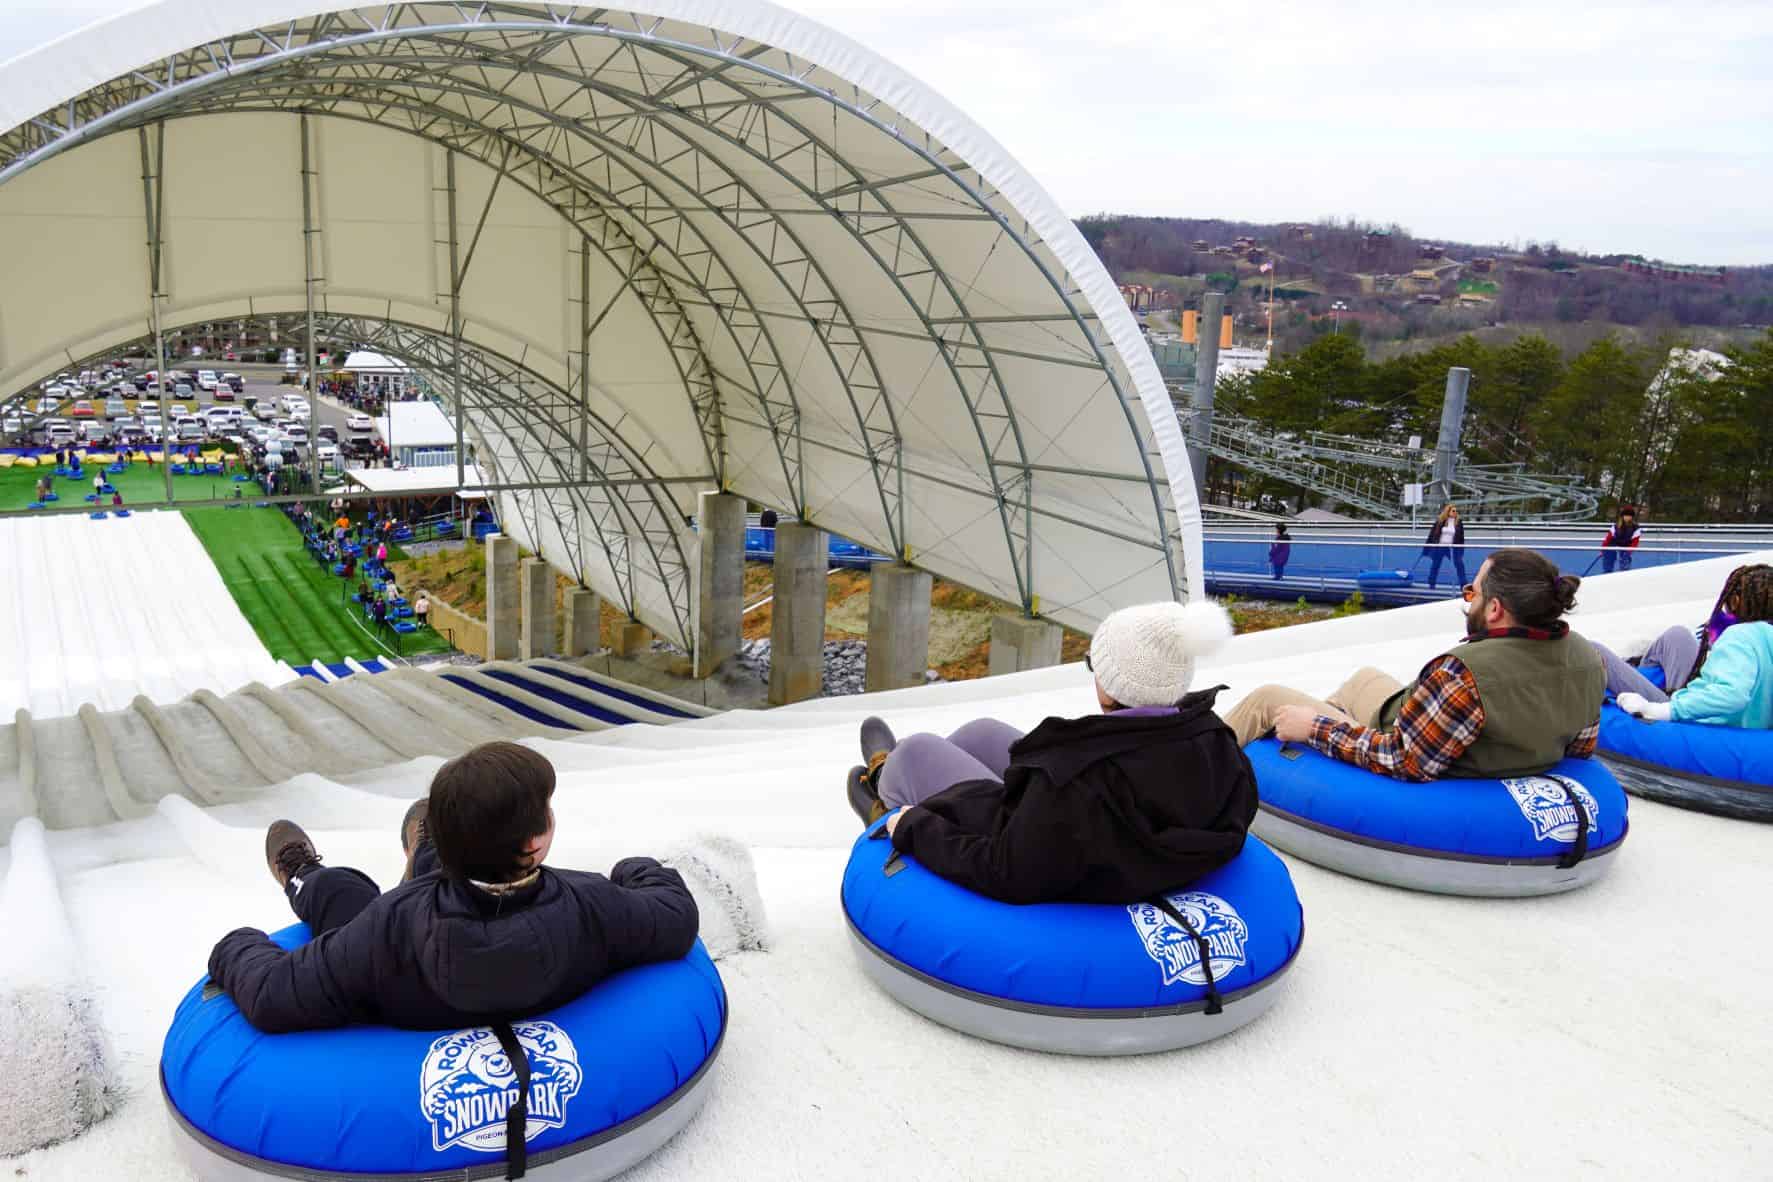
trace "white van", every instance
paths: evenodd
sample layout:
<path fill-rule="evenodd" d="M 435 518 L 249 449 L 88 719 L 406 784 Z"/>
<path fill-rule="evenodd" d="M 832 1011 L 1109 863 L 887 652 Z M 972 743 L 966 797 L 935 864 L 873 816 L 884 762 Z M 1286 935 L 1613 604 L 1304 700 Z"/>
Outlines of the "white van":
<path fill-rule="evenodd" d="M 216 388 L 218 380 L 216 371 L 204 369 L 197 372 L 197 385 L 201 390 L 212 391 Z"/>

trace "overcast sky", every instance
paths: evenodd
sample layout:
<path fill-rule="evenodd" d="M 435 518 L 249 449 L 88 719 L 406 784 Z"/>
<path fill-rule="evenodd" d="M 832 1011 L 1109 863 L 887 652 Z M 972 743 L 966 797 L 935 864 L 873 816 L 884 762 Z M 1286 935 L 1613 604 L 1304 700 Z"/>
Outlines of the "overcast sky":
<path fill-rule="evenodd" d="M 1597 252 L 1634 252 L 1697 264 L 1773 263 L 1773 2 L 1513 0 L 1301 0 L 1208 6 L 1150 0 L 794 0 L 792 6 L 859 40 L 933 86 L 995 135 L 1073 216 L 1102 211 L 1275 220 L 1344 216 L 1403 224 L 1418 235 L 1479 242 L 1546 241 Z M 0 0 L 0 60 L 116 4 Z"/>

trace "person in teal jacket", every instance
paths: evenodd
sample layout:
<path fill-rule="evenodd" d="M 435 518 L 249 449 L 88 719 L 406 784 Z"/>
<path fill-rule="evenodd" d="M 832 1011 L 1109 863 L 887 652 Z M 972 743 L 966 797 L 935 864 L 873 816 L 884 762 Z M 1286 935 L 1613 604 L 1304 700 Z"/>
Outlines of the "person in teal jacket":
<path fill-rule="evenodd" d="M 1726 607 L 1737 620 L 1716 639 L 1696 676 L 1664 702 L 1653 702 L 1636 692 L 1618 695 L 1619 707 L 1636 716 L 1652 720 L 1667 720 L 1752 729 L 1773 729 L 1773 568 L 1759 567 L 1745 572 Z"/>

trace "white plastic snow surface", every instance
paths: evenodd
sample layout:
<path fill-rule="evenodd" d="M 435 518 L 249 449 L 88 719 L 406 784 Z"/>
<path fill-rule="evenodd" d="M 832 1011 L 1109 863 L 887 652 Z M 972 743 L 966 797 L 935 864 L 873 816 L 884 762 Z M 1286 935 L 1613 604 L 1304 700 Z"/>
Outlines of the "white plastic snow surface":
<path fill-rule="evenodd" d="M 124 709 L 138 693 L 159 704 L 175 702 L 199 688 L 225 694 L 253 681 L 276 686 L 296 676 L 290 668 L 270 655 L 238 608 L 204 548 L 180 512 L 136 512 L 125 519 L 74 517 L 0 519 L 0 662 L 0 720 L 10 721 L 16 709 L 25 708 L 37 719 L 71 715 L 86 701 L 103 710 Z"/>
<path fill-rule="evenodd" d="M 533 744 L 560 767 L 555 863 L 604 869 L 620 853 L 662 849 L 691 831 L 725 834 L 751 847 L 770 924 L 769 950 L 724 958 L 732 1021 L 707 1109 L 631 1179 L 1445 1178 L 1655 1176 L 1743 1178 L 1773 1175 L 1773 945 L 1765 937 L 1773 857 L 1768 828 L 1632 800 L 1632 831 L 1613 873 L 1587 890 L 1535 900 L 1479 900 L 1416 894 L 1348 878 L 1288 859 L 1306 911 L 1306 943 L 1273 1011 L 1241 1032 L 1187 1051 L 1108 1061 L 1042 1055 L 984 1043 L 936 1026 L 889 1001 L 854 964 L 838 900 L 841 871 L 858 829 L 841 796 L 861 717 L 880 712 L 902 735 L 990 714 L 1021 726 L 1094 708 L 1088 673 L 1077 664 L 1001 679 L 922 688 Z M 421 793 L 438 762 L 427 758 L 387 771 L 354 790 L 305 776 L 258 801 L 203 810 L 177 805 L 137 822 L 47 834 L 80 958 L 93 978 L 127 1091 L 121 1109 L 72 1142 L 9 1162 L 40 1182 L 96 1178 L 181 1179 L 154 1078 L 160 1043 L 176 1001 L 201 974 L 212 941 L 237 924 L 283 925 L 287 910 L 255 851 L 263 823 L 284 812 L 308 824 L 329 861 L 357 863 L 386 883 L 398 873 L 400 799 Z M 1197 673 L 1197 685 L 1230 684 L 1223 705 L 1268 678 L 1323 691 L 1362 662 L 1406 676 L 1461 632 L 1450 602 L 1242 637 Z M 1746 558 L 1595 578 L 1584 583 L 1578 630 L 1617 645 L 1702 618 L 1730 566 Z M 168 813 L 212 831 L 182 839 Z"/>

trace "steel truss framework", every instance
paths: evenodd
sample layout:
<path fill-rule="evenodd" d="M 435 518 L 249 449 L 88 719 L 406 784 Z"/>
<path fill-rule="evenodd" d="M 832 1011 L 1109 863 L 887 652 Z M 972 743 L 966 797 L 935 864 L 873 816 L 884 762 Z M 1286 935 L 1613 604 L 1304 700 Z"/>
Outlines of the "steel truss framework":
<path fill-rule="evenodd" d="M 727 484 L 731 421 L 767 433 L 793 511 L 808 515 L 805 448 L 819 445 L 865 462 L 884 537 L 900 556 L 909 556 L 903 403 L 909 394 L 886 379 L 875 353 L 884 342 L 914 338 L 927 342 L 970 421 L 979 457 L 970 467 L 993 505 L 1021 606 L 1035 610 L 1034 541 L 1043 471 L 1097 479 L 1118 492 L 1142 480 L 1151 500 L 1144 528 L 1103 531 L 1161 553 L 1173 595 L 1186 596 L 1174 514 L 1140 426 L 1141 409 L 1077 283 L 1042 250 L 1040 240 L 957 155 L 858 88 L 831 88 L 812 66 L 730 33 L 697 29 L 692 40 L 658 19 L 615 10 L 490 3 L 399 5 L 332 12 L 214 40 L 117 77 L 0 135 L 0 184 L 58 154 L 116 131 L 208 114 L 253 111 L 371 122 L 424 138 L 450 151 L 450 333 L 363 319 L 346 335 L 412 362 L 446 390 L 458 371 L 478 429 L 537 444 L 539 459 L 491 447 L 504 471 L 521 468 L 528 484 L 585 480 L 588 492 L 542 504 L 563 540 L 579 536 L 564 513 L 586 514 L 612 569 L 636 569 L 620 552 L 629 533 L 603 529 L 615 515 L 642 533 L 639 510 L 597 497 L 595 446 L 622 453 L 622 422 L 593 447 L 586 372 L 614 299 L 629 293 L 644 307 L 669 355 L 696 421 L 712 479 Z M 459 153 L 546 202 L 575 230 L 582 263 L 575 373 L 563 387 L 497 368 L 501 358 L 462 347 L 463 322 L 455 304 L 480 232 L 458 243 L 453 161 Z M 1029 362 L 1093 370 L 1118 404 L 1136 471 L 1104 472 L 1040 463 L 1021 425 L 1005 364 Z M 929 238 L 948 223 L 976 223 L 996 250 L 1018 252 L 1040 274 L 1055 312 L 1001 316 Z M 854 430 L 845 440 L 813 440 L 804 429 L 799 376 L 810 360 L 788 357 L 777 328 L 787 319 L 811 326 L 825 375 L 843 394 Z M 903 305 L 894 318 L 854 308 L 805 231 L 838 229 L 880 269 Z M 918 165 L 892 177 L 870 175 L 847 158 L 838 119 L 889 139 Z M 676 525 L 640 566 L 670 587 L 682 586 Z M 594 257 L 621 279 L 617 297 L 593 307 L 588 274 Z M 1044 347 L 993 337 L 993 325 L 1039 326 L 1055 324 Z M 773 276 L 767 294 L 748 287 L 734 269 L 736 248 Z M 309 269 L 310 307 L 325 307 L 325 285 Z M 322 312 L 313 332 L 325 336 L 348 326 Z"/>

